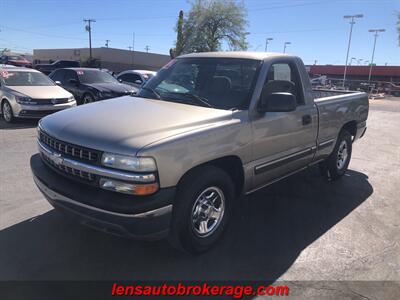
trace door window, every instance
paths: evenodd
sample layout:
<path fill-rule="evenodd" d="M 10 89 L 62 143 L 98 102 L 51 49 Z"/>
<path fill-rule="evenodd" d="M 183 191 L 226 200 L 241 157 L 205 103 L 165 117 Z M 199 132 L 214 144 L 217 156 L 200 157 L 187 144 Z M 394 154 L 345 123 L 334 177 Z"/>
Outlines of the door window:
<path fill-rule="evenodd" d="M 296 98 L 297 104 L 299 105 L 303 105 L 304 101 L 301 84 L 298 72 L 296 67 L 290 64 L 286 63 L 274 63 L 271 67 L 268 73 L 266 82 L 263 89 L 263 94 L 268 94 L 273 93 L 284 92 L 293 94 Z"/>
<path fill-rule="evenodd" d="M 65 70 L 57 70 L 53 72 L 49 77 L 54 81 L 58 81 L 62 83 L 63 83 L 63 79 L 65 74 Z"/>
<path fill-rule="evenodd" d="M 63 80 L 63 84 L 68 85 L 72 85 L 71 81 L 69 80 L 76 80 L 77 83 L 78 81 L 78 77 L 75 71 L 71 70 L 65 70 L 65 76 Z"/>
<path fill-rule="evenodd" d="M 127 74 L 123 74 L 117 78 L 125 82 L 136 83 L 136 81 L 140 81 L 140 83 L 142 83 L 142 79 L 141 78 L 138 74 L 133 74 L 129 73 Z"/>

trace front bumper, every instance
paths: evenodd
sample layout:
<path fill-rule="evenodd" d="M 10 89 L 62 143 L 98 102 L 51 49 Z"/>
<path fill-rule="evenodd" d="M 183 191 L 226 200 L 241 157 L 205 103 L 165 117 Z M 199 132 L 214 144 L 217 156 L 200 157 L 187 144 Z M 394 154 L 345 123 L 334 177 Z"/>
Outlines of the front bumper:
<path fill-rule="evenodd" d="M 44 164 L 39 154 L 37 154 L 31 157 L 31 167 L 35 183 L 51 205 L 73 215 L 80 223 L 99 230 L 116 235 L 133 238 L 153 240 L 166 237 L 168 234 L 172 212 L 172 205 L 175 194 L 175 188 L 165 188 L 150 196 L 134 196 L 112 192 L 108 191 L 71 180 L 51 170 L 48 166 Z"/>
<path fill-rule="evenodd" d="M 26 105 L 20 104 L 16 102 L 11 103 L 11 104 L 13 111 L 15 117 L 22 118 L 41 118 L 49 114 L 69 108 L 76 106 L 76 101 L 72 101 L 70 102 L 61 104 L 49 105 Z"/>

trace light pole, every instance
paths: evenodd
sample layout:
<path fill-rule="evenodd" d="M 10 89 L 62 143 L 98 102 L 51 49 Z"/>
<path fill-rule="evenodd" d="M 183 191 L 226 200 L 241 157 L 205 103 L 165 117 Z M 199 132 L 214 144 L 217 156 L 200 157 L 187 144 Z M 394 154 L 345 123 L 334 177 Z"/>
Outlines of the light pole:
<path fill-rule="evenodd" d="M 110 40 L 107 39 L 105 43 L 106 48 L 109 48 L 109 44 Z"/>
<path fill-rule="evenodd" d="M 265 52 L 267 52 L 267 50 L 269 42 L 273 40 L 273 38 L 266 38 L 265 48 Z"/>
<path fill-rule="evenodd" d="M 85 26 L 86 31 L 88 31 L 89 35 L 89 47 L 90 63 L 92 60 L 92 51 L 91 34 L 91 23 L 93 22 L 97 22 L 93 19 L 84 19 L 83 21 L 89 24 Z"/>
<path fill-rule="evenodd" d="M 353 26 L 355 23 L 354 19 L 355 20 L 357 18 L 362 18 L 363 16 L 362 14 L 359 14 L 355 15 L 348 15 L 344 16 L 344 19 L 350 19 L 350 31 L 348 45 L 346 57 L 346 61 L 345 65 L 343 81 L 343 88 L 345 85 L 346 75 L 347 71 L 348 59 L 350 47 L 352 34 Z"/>
<path fill-rule="evenodd" d="M 368 81 L 370 84 L 371 79 L 372 71 L 373 64 L 375 51 L 377 38 L 379 32 L 385 32 L 385 29 L 370 29 L 369 32 L 374 32 L 374 42 L 372 55 L 370 67 L 369 72 L 369 76 Z"/>
<path fill-rule="evenodd" d="M 290 42 L 285 42 L 284 45 L 283 53 L 285 53 L 287 45 L 290 45 L 292 43 Z"/>

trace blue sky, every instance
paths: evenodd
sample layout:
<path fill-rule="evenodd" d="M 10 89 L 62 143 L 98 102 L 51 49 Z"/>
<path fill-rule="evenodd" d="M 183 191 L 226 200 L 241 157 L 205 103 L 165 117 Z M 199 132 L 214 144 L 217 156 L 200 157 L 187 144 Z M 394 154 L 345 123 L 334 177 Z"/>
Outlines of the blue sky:
<path fill-rule="evenodd" d="M 36 48 L 71 48 L 84 47 L 88 45 L 87 33 L 84 29 L 83 18 L 93 18 L 97 20 L 93 25 L 93 47 L 103 47 L 106 39 L 111 40 L 110 47 L 127 49 L 132 43 L 132 36 L 135 31 L 135 50 L 143 51 L 147 44 L 150 48 L 150 52 L 168 54 L 176 35 L 173 29 L 180 9 L 188 11 L 191 3 L 184 0 L 115 0 L 111 1 L 89 0 L 0 0 L 0 49 L 5 47 L 16 50 L 29 52 Z M 318 64 L 344 64 L 350 24 L 343 19 L 343 15 L 363 13 L 365 17 L 357 20 L 354 27 L 352 44 L 349 56 L 366 61 L 371 60 L 373 35 L 367 31 L 372 28 L 385 28 L 386 32 L 382 33 L 378 38 L 375 60 L 376 64 L 400 65 L 400 51 L 396 31 L 396 12 L 400 12 L 400 0 L 259 0 L 246 0 L 244 3 L 248 11 L 249 50 L 263 51 L 265 46 L 265 38 L 270 36 L 274 39 L 269 46 L 268 51 L 281 52 L 285 41 L 292 42 L 286 51 L 302 57 L 306 64 L 310 64 L 317 60 Z"/>

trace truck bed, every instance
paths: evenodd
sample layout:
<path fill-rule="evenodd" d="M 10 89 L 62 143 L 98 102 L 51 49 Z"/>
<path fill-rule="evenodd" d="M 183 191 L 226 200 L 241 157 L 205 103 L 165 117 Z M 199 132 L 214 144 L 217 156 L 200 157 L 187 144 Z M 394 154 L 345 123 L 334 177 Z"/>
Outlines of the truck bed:
<path fill-rule="evenodd" d="M 351 91 L 323 90 L 313 90 L 314 96 L 314 101 L 319 113 L 319 124 L 318 143 L 337 138 L 338 130 L 345 124 L 352 122 L 357 126 L 364 126 L 368 116 L 369 103 L 368 96 L 365 92 Z"/>
<path fill-rule="evenodd" d="M 358 93 L 357 91 L 338 90 L 320 89 L 313 89 L 313 91 L 314 99 L 323 98 L 341 95 L 347 94 Z"/>

